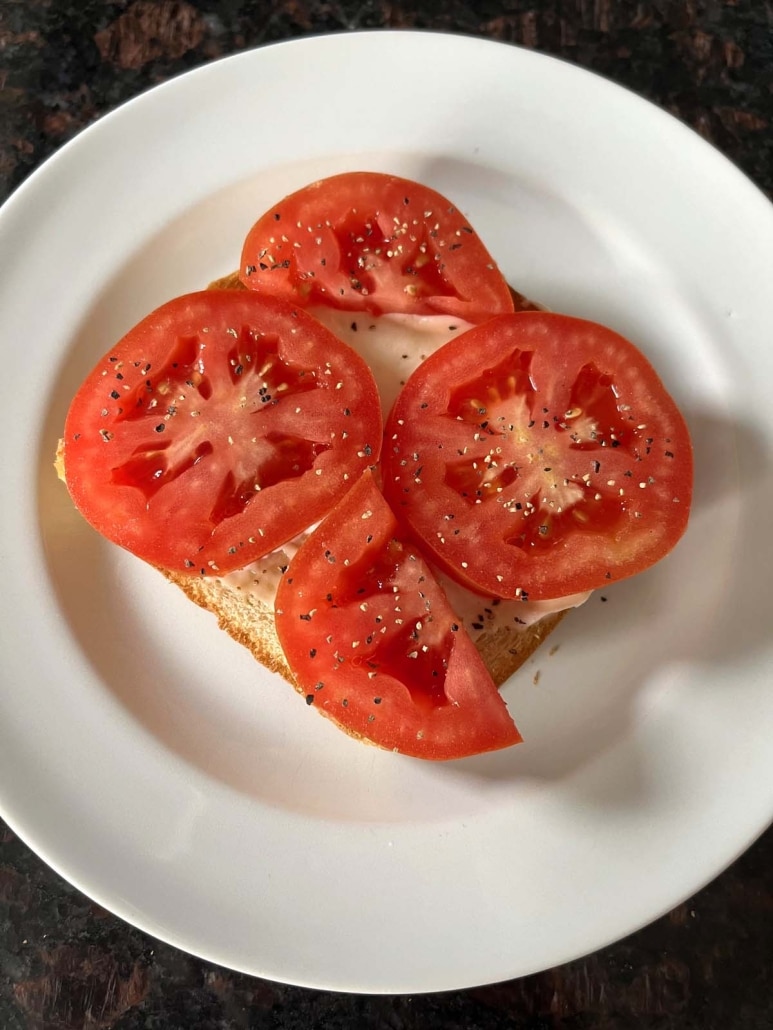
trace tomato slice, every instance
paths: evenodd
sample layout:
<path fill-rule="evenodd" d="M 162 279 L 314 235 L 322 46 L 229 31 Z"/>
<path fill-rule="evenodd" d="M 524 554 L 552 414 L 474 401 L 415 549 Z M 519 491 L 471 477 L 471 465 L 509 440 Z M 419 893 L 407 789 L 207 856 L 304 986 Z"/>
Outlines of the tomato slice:
<path fill-rule="evenodd" d="M 77 508 L 104 536 L 150 562 L 168 569 L 218 575 L 242 566 L 276 548 L 322 517 L 380 453 L 381 421 L 377 388 L 365 361 L 310 316 L 284 301 L 243 291 L 203 291 L 171 300 L 145 318 L 102 358 L 83 383 L 69 409 L 64 432 L 64 465 L 67 484 Z"/>
<path fill-rule="evenodd" d="M 453 759 L 513 745 L 521 739 L 486 667 L 418 549 L 401 535 L 395 518 L 368 471 L 297 551 L 279 587 L 276 600 L 276 624 L 281 645 L 306 701 L 352 735 L 406 755 L 433 760 Z"/>
<path fill-rule="evenodd" d="M 508 286 L 477 234 L 451 202 L 430 188 L 401 178 L 372 172 L 351 172 L 316 181 L 287 197 L 260 217 L 247 236 L 243 249 L 240 274 L 244 284 L 254 290 L 292 298 L 296 303 L 328 305 L 349 311 L 367 311 L 373 313 L 445 314 L 474 323 L 514 309 Z"/>
<path fill-rule="evenodd" d="M 385 493 L 393 508 L 404 515 L 438 564 L 460 582 L 482 592 L 510 598 L 549 599 L 593 589 L 644 570 L 671 550 L 686 528 L 692 493 L 692 450 L 685 422 L 648 360 L 630 342 L 601 325 L 557 314 L 529 312 L 500 317 L 466 332 L 429 357 L 410 378 L 386 422 L 383 462 Z"/>

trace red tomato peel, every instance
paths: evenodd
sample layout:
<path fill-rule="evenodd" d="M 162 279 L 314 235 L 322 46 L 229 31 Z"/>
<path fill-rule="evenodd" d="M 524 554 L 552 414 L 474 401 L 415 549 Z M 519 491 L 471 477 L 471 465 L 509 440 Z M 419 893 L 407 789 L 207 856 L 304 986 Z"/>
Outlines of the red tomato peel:
<path fill-rule="evenodd" d="M 521 738 L 477 650 L 451 608 L 418 548 L 402 536 L 396 519 L 376 485 L 368 471 L 301 546 L 281 582 L 276 597 L 276 628 L 282 648 L 305 700 L 352 735 L 406 755 L 433 760 L 455 759 L 516 744 Z"/>
<path fill-rule="evenodd" d="M 403 516 L 437 563 L 464 586 L 496 596 L 540 600 L 591 590 L 642 571 L 661 559 L 674 547 L 686 528 L 692 495 L 693 463 L 689 434 L 683 418 L 650 363 L 633 344 L 601 325 L 557 314 L 530 312 L 498 317 L 456 338 L 427 359 L 408 380 L 387 421 L 383 457 L 384 491 L 392 507 Z"/>
<path fill-rule="evenodd" d="M 218 574 L 242 567 L 286 542 L 323 516 L 380 453 L 381 423 L 377 386 L 365 362 L 312 317 L 281 300 L 242 291 L 204 291 L 172 300 L 145 318 L 99 361 L 74 398 L 64 426 L 65 477 L 74 502 L 86 519 L 106 537 L 150 562 L 171 570 Z"/>
<path fill-rule="evenodd" d="M 380 313 L 444 314 L 473 323 L 513 310 L 513 300 L 506 282 L 474 229 L 449 200 L 426 186 L 394 176 L 370 172 L 350 172 L 317 181 L 288 196 L 264 214 L 250 230 L 243 247 L 240 278 L 251 290 L 287 297 L 300 304 L 323 304 L 346 310 Z"/>

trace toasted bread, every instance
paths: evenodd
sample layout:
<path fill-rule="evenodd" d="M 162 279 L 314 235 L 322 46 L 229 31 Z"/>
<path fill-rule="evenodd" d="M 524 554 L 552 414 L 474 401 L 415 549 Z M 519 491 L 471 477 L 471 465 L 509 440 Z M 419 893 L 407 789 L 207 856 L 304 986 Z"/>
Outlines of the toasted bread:
<path fill-rule="evenodd" d="M 206 577 L 159 569 L 164 576 L 182 590 L 190 600 L 215 615 L 219 626 L 237 642 L 248 648 L 262 665 L 286 679 L 299 693 L 306 693 L 297 684 L 285 658 L 276 632 L 273 609 L 249 592 L 215 577 Z M 549 613 L 528 627 L 514 624 L 499 624 L 475 638 L 475 644 L 495 683 L 499 686 L 524 664 L 562 619 L 566 611 Z M 210 283 L 209 289 L 245 289 L 236 272 Z M 540 307 L 512 290 L 516 310 L 534 310 Z M 61 440 L 56 461 L 57 473 L 66 484 Z M 481 605 L 488 603 L 482 598 Z"/>

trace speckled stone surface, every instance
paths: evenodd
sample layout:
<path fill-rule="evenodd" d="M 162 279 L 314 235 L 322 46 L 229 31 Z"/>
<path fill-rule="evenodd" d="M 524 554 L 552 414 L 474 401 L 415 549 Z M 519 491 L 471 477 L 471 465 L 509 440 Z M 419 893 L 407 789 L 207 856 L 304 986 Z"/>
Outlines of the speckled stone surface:
<path fill-rule="evenodd" d="M 765 1030 L 773 1029 L 773 831 L 769 831 L 723 875 L 688 902 L 632 937 L 579 961 L 522 980 L 443 995 L 407 997 L 349 996 L 285 986 L 225 971 L 157 942 L 104 911 L 54 874 L 0 822 L 0 1030 L 220 1030 L 242 1028 L 418 1030 L 427 1027 L 473 1030 Z M 312 33 L 382 27 L 420 27 L 463 32 L 515 42 L 561 56 L 626 85 L 682 118 L 735 162 L 773 198 L 773 4 L 766 2 L 675 0 L 613 3 L 609 0 L 485 0 L 477 4 L 455 0 L 334 0 L 103 2 L 92 0 L 0 0 L 0 200 L 77 131 L 137 92 L 216 57 L 275 40 Z"/>

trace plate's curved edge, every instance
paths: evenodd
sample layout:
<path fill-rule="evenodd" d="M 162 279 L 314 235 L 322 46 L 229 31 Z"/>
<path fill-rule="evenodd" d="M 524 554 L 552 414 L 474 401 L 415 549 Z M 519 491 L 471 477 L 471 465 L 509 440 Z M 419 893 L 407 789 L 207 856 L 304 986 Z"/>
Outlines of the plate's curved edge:
<path fill-rule="evenodd" d="M 224 65 L 240 61 L 249 61 L 267 52 L 312 47 L 344 39 L 354 45 L 363 40 L 389 39 L 400 40 L 442 39 L 471 47 L 505 50 L 521 55 L 521 59 L 552 63 L 563 67 L 586 81 L 596 81 L 665 118 L 682 129 L 693 143 L 706 148 L 729 166 L 769 207 L 773 201 L 735 162 L 684 120 L 632 88 L 616 81 L 605 73 L 576 64 L 566 57 L 527 47 L 511 41 L 493 39 L 459 31 L 448 32 L 419 28 L 370 29 L 336 30 L 305 36 L 266 42 L 247 49 L 216 57 L 193 68 L 178 73 L 146 89 L 100 114 L 94 121 L 80 129 L 65 143 L 49 155 L 18 184 L 0 203 L 0 212 L 26 190 L 32 187 L 52 162 L 60 159 L 113 116 L 148 102 L 152 98 L 176 87 L 179 80 L 211 74 Z"/>
<path fill-rule="evenodd" d="M 280 982 L 299 984 L 303 986 L 348 991 L 367 991 L 371 993 L 395 993 L 395 988 L 391 986 L 343 986 L 311 981 L 304 983 L 298 979 L 285 979 L 272 973 L 248 968 L 244 968 L 242 964 L 203 953 L 200 949 L 181 938 L 175 939 L 174 935 L 159 932 L 146 922 L 144 926 L 142 919 L 131 913 L 125 915 L 108 899 L 104 900 L 91 892 L 87 884 L 81 884 L 79 876 L 70 874 L 56 858 L 52 861 L 47 855 L 42 855 L 49 865 L 85 893 L 121 917 L 145 930 L 149 934 L 210 961 L 217 962 L 253 975 L 262 975 Z M 711 144 L 704 140 L 695 132 L 674 116 L 662 111 L 649 101 L 617 84 L 617 88 L 667 117 L 672 119 L 684 128 L 686 132 L 706 146 L 712 153 L 725 161 L 747 184 L 752 186 L 767 204 L 767 199 L 743 172 Z M 256 50 L 245 52 L 235 57 L 247 57 L 264 52 L 272 47 L 289 47 L 301 44 L 309 44 L 318 39 L 338 38 L 345 35 L 349 37 L 383 35 L 384 31 L 375 31 L 360 33 L 332 33 L 327 36 L 285 41 L 279 44 L 269 44 Z M 84 134 L 98 129 L 104 120 L 124 109 L 127 105 L 126 104 L 100 119 L 92 125 L 85 129 L 70 141 L 63 150 L 77 147 Z M 46 170 L 50 162 L 56 159 L 57 155 L 53 155 L 19 186 L 9 200 L 15 198 L 29 182 L 39 175 L 47 174 Z M 129 105 L 145 100 L 156 91 L 173 87 L 178 80 L 184 76 L 180 76 L 145 92 L 133 100 L 128 102 Z M 725 869 L 768 828 L 764 825 L 749 841 L 740 845 L 724 866 Z M 419 986 L 409 986 L 405 989 L 412 993 L 453 989 L 460 986 L 458 982 L 426 988 Z M 15 820 L 9 819 L 9 823 L 20 838 L 26 841 L 37 851 L 33 837 L 26 834 L 24 830 L 15 826 Z M 415 36 L 437 35 L 436 33 L 406 30 L 397 34 Z M 488 46 L 494 41 L 481 40 L 476 37 L 466 36 L 456 36 L 451 38 L 470 39 L 481 45 Z M 695 891 L 691 890 L 689 894 L 681 896 L 664 908 L 660 914 L 669 910 L 674 904 L 678 904 Z M 705 881 L 695 889 L 700 889 L 723 870 L 719 869 L 707 877 Z M 563 962 L 572 960 L 588 952 L 572 953 L 559 961 Z M 561 62 L 592 77 L 598 78 L 594 73 L 576 67 L 568 62 Z M 611 939 L 599 942 L 592 950 L 619 939 L 619 935 L 615 935 Z M 195 75 L 210 66 L 204 66 L 184 75 Z M 522 976 L 538 970 L 531 969 L 511 975 Z M 231 56 L 219 59 L 216 64 L 235 59 Z M 485 982 L 493 982 L 505 978 L 512 978 L 510 974 L 500 977 Z M 474 986 L 483 981 L 477 980 L 464 986 Z M 544 57 L 549 55 L 533 55 L 531 51 L 522 51 L 533 56 Z M 501 44 L 515 50 L 521 49 L 508 44 Z M 559 61 L 562 59 L 549 57 L 549 60 Z M 631 931 L 625 930 L 626 934 L 640 927 L 633 927 Z M 649 919 L 639 925 L 645 925 Z M 613 82 L 608 84 L 616 86 Z"/>
<path fill-rule="evenodd" d="M 157 927 L 141 913 L 137 913 L 90 887 L 78 874 L 48 855 L 45 848 L 39 850 L 33 837 L 28 836 L 3 815 L 10 828 L 52 871 L 108 912 L 156 940 L 180 950 L 204 962 L 212 963 L 241 974 L 261 978 L 276 983 L 305 989 L 376 996 L 397 995 L 426 995 L 479 988 L 537 975 L 551 968 L 558 968 L 610 947 L 663 918 L 698 894 L 724 873 L 773 826 L 773 818 L 749 839 L 738 844 L 723 866 L 696 883 L 689 891 L 678 893 L 657 911 L 619 932 L 598 935 L 592 947 L 557 952 L 549 968 L 541 963 L 516 966 L 471 976 L 464 981 L 455 975 L 448 979 L 436 979 L 429 985 L 424 979 L 396 978 L 387 982 L 327 977 L 323 979 L 286 974 L 263 965 L 246 962 L 243 957 L 226 952 L 209 950 L 199 942 Z"/>

